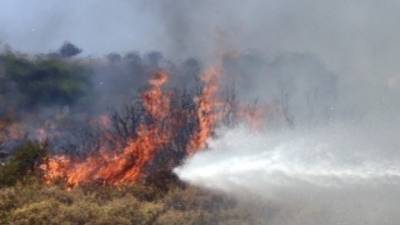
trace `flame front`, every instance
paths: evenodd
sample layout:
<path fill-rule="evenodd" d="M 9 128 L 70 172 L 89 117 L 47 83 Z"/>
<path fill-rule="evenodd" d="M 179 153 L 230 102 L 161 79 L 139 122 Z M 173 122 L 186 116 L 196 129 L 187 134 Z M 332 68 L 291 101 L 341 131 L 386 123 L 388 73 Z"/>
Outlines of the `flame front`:
<path fill-rule="evenodd" d="M 155 74 L 149 82 L 149 88 L 141 94 L 143 108 L 152 120 L 142 122 L 138 127 L 135 136 L 131 138 L 121 151 L 110 151 L 110 149 L 104 148 L 79 161 L 67 155 L 57 155 L 49 158 L 41 167 L 44 174 L 43 176 L 46 183 L 51 184 L 60 181 L 65 182 L 69 188 L 73 188 L 77 186 L 92 183 L 119 185 L 135 182 L 142 177 L 144 170 L 154 158 L 156 154 L 172 141 L 178 131 L 183 126 L 177 125 L 183 122 L 176 115 L 171 112 L 171 94 L 164 92 L 162 87 L 168 82 L 168 74 L 162 71 Z M 195 100 L 196 105 L 195 112 L 191 114 L 198 123 L 196 128 L 188 141 L 186 148 L 187 153 L 190 155 L 205 147 L 207 139 L 212 135 L 212 132 L 219 118 L 217 110 L 218 104 L 217 98 L 218 86 L 218 80 L 219 70 L 212 68 L 203 73 L 202 80 L 204 85 L 200 95 Z"/>
<path fill-rule="evenodd" d="M 197 99 L 197 106 L 196 115 L 199 123 L 197 128 L 189 144 L 187 149 L 189 155 L 193 155 L 196 152 L 206 147 L 207 139 L 211 136 L 215 126 L 218 120 L 221 116 L 220 112 L 218 112 L 218 108 L 220 104 L 217 100 L 217 93 L 219 88 L 218 77 L 220 73 L 219 69 L 212 67 L 203 74 L 201 78 L 204 83 L 204 87 L 201 95 Z"/>
<path fill-rule="evenodd" d="M 60 180 L 65 181 L 68 186 L 72 188 L 83 184 L 96 182 L 117 185 L 125 183 L 134 182 L 139 179 L 143 169 L 152 159 L 157 151 L 161 149 L 162 145 L 168 143 L 172 134 L 162 127 L 159 122 L 165 119 L 169 112 L 169 95 L 162 91 L 162 86 L 167 82 L 167 75 L 163 72 L 157 72 L 149 82 L 150 88 L 143 93 L 143 106 L 155 122 L 148 124 L 143 123 L 139 127 L 137 133 L 137 137 L 131 139 L 126 146 L 121 152 L 113 153 L 107 150 L 103 150 L 91 155 L 83 160 L 76 162 L 66 155 L 50 157 L 41 167 L 44 172 L 44 178 L 47 183 L 53 183 Z"/>
<path fill-rule="evenodd" d="M 170 110 L 170 96 L 162 92 L 162 87 L 168 80 L 168 76 L 165 72 L 161 71 L 156 73 L 155 73 L 153 78 L 149 82 L 152 87 L 144 92 L 142 97 L 144 101 L 143 102 L 144 106 L 147 111 L 153 118 L 158 119 L 163 119 L 169 114 Z"/>

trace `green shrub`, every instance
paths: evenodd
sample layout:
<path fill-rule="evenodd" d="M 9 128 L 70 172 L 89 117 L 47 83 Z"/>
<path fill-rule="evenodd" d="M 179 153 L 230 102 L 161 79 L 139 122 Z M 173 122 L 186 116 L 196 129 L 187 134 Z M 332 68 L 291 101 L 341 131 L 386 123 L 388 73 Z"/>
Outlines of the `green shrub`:
<path fill-rule="evenodd" d="M 92 73 L 90 69 L 86 66 L 77 62 L 65 60 L 61 58 L 53 57 L 39 57 L 31 59 L 11 53 L 0 56 L 0 61 L 3 61 L 6 79 L 16 84 L 19 94 L 13 97 L 20 103 L 18 107 L 31 107 L 39 105 L 61 105 L 72 104 L 88 93 L 91 87 L 90 77 Z"/>
<path fill-rule="evenodd" d="M 6 162 L 0 166 L 0 187 L 14 185 L 18 181 L 24 179 L 27 175 L 32 174 L 35 169 L 40 162 L 45 156 L 47 152 L 46 147 L 38 143 L 28 141 L 28 142 L 18 147 L 14 151 L 14 155 Z"/>

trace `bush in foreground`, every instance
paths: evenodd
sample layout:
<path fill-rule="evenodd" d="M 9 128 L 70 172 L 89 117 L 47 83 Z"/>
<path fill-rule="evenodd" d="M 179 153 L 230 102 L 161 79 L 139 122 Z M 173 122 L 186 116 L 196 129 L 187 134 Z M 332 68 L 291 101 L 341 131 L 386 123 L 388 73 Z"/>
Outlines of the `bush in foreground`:
<path fill-rule="evenodd" d="M 32 142 L 27 142 L 16 149 L 14 154 L 5 164 L 0 167 L 0 224 L 9 225 L 60 225 L 106 225 L 110 224 L 121 225 L 129 225 L 133 224 L 148 225 L 185 224 L 189 225 L 218 224 L 259 224 L 249 218 L 254 218 L 249 211 L 240 206 L 233 200 L 223 195 L 212 193 L 193 187 L 182 184 L 172 175 L 168 176 L 162 173 L 158 176 L 153 176 L 143 180 L 143 182 L 117 188 L 112 186 L 93 184 L 68 191 L 63 184 L 49 186 L 44 184 L 35 170 L 42 159 L 45 159 L 47 151 L 45 145 Z"/>
<path fill-rule="evenodd" d="M 249 221 L 250 215 L 247 211 L 238 207 L 235 202 L 224 196 L 209 193 L 193 187 L 186 187 L 178 186 L 164 193 L 155 196 L 160 197 L 148 200 L 141 195 L 149 191 L 149 187 L 139 184 L 127 187 L 115 188 L 103 186 L 80 188 L 68 191 L 58 186 L 45 186 L 34 178 L 30 182 L 0 189 L 0 224 L 34 225 L 49 224 L 70 224 L 105 225 L 109 224 L 124 225 L 137 224 L 141 225 L 152 224 L 156 225 L 175 224 L 201 225 L 206 224 L 258 224 L 254 221 Z"/>

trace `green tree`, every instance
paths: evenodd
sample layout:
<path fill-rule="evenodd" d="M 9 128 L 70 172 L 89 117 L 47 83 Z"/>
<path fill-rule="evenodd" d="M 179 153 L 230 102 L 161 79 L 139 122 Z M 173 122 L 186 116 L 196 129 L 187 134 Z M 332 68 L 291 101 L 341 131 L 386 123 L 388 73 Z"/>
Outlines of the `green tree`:
<path fill-rule="evenodd" d="M 88 67 L 76 62 L 69 61 L 58 58 L 40 58 L 30 59 L 10 53 L 0 57 L 4 63 L 6 78 L 14 83 L 18 90 L 19 96 L 20 106 L 31 107 L 39 105 L 61 105 L 72 104 L 88 93 L 91 87 L 91 71 Z"/>

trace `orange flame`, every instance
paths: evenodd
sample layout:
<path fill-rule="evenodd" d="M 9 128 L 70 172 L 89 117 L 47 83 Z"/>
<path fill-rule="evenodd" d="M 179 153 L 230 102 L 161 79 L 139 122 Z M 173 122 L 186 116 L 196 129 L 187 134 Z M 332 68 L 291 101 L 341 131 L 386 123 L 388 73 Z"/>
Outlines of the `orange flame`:
<path fill-rule="evenodd" d="M 192 155 L 198 151 L 206 147 L 207 139 L 211 136 L 215 126 L 218 120 L 221 116 L 221 113 L 217 110 L 220 103 L 217 99 L 217 95 L 219 87 L 218 79 L 220 74 L 220 70 L 214 67 L 212 67 L 205 71 L 201 78 L 204 83 L 204 87 L 200 96 L 196 100 L 197 104 L 197 108 L 196 115 L 198 119 L 198 125 L 197 129 L 191 139 L 187 148 L 188 154 Z"/>
<path fill-rule="evenodd" d="M 150 122 L 143 122 L 137 128 L 135 137 L 128 141 L 127 145 L 118 152 L 109 151 L 105 145 L 101 145 L 101 150 L 89 156 L 82 160 L 77 160 L 65 155 L 51 157 L 40 167 L 44 173 L 43 178 L 48 185 L 60 181 L 64 182 L 70 188 L 90 183 L 102 183 L 114 185 L 119 185 L 134 182 L 141 178 L 147 165 L 151 162 L 156 154 L 166 145 L 170 144 L 177 132 L 185 123 L 181 118 L 191 117 L 197 121 L 197 126 L 186 146 L 186 152 L 190 155 L 206 147 L 206 141 L 211 135 L 218 121 L 221 117 L 220 103 L 217 99 L 217 95 L 219 87 L 218 79 L 220 74 L 220 70 L 216 68 L 210 68 L 204 72 L 201 78 L 204 85 L 200 95 L 195 99 L 196 107 L 195 112 L 186 111 L 176 112 L 176 110 L 171 108 L 171 94 L 163 91 L 164 86 L 168 80 L 168 74 L 162 71 L 156 72 L 149 82 L 149 88 L 142 93 L 142 103 L 145 110 L 151 118 Z M 104 140 L 110 137 L 104 136 Z"/>
<path fill-rule="evenodd" d="M 156 119 L 160 119 L 165 118 L 170 111 L 169 107 L 170 105 L 170 96 L 162 92 L 162 87 L 168 80 L 168 76 L 165 72 L 161 71 L 154 74 L 153 78 L 149 81 L 151 88 L 144 92 L 142 97 L 144 101 L 143 102 L 145 108 L 150 115 Z"/>
<path fill-rule="evenodd" d="M 119 153 L 112 153 L 106 150 L 98 152 L 86 158 L 82 161 L 74 162 L 71 158 L 64 155 L 49 158 L 47 162 L 40 167 L 44 172 L 44 179 L 46 183 L 50 184 L 60 180 L 64 181 L 71 188 L 87 183 L 94 182 L 104 183 L 118 185 L 125 183 L 137 181 L 140 177 L 144 168 L 154 156 L 161 147 L 168 142 L 171 137 L 171 133 L 156 124 L 141 124 L 138 129 L 137 133 L 137 137 L 129 141 L 128 145 Z M 162 86 L 167 82 L 167 75 L 162 72 L 158 72 L 150 81 L 150 87 L 143 95 L 143 104 L 148 113 L 157 121 L 163 120 L 169 114 L 169 95 L 162 92 Z"/>

